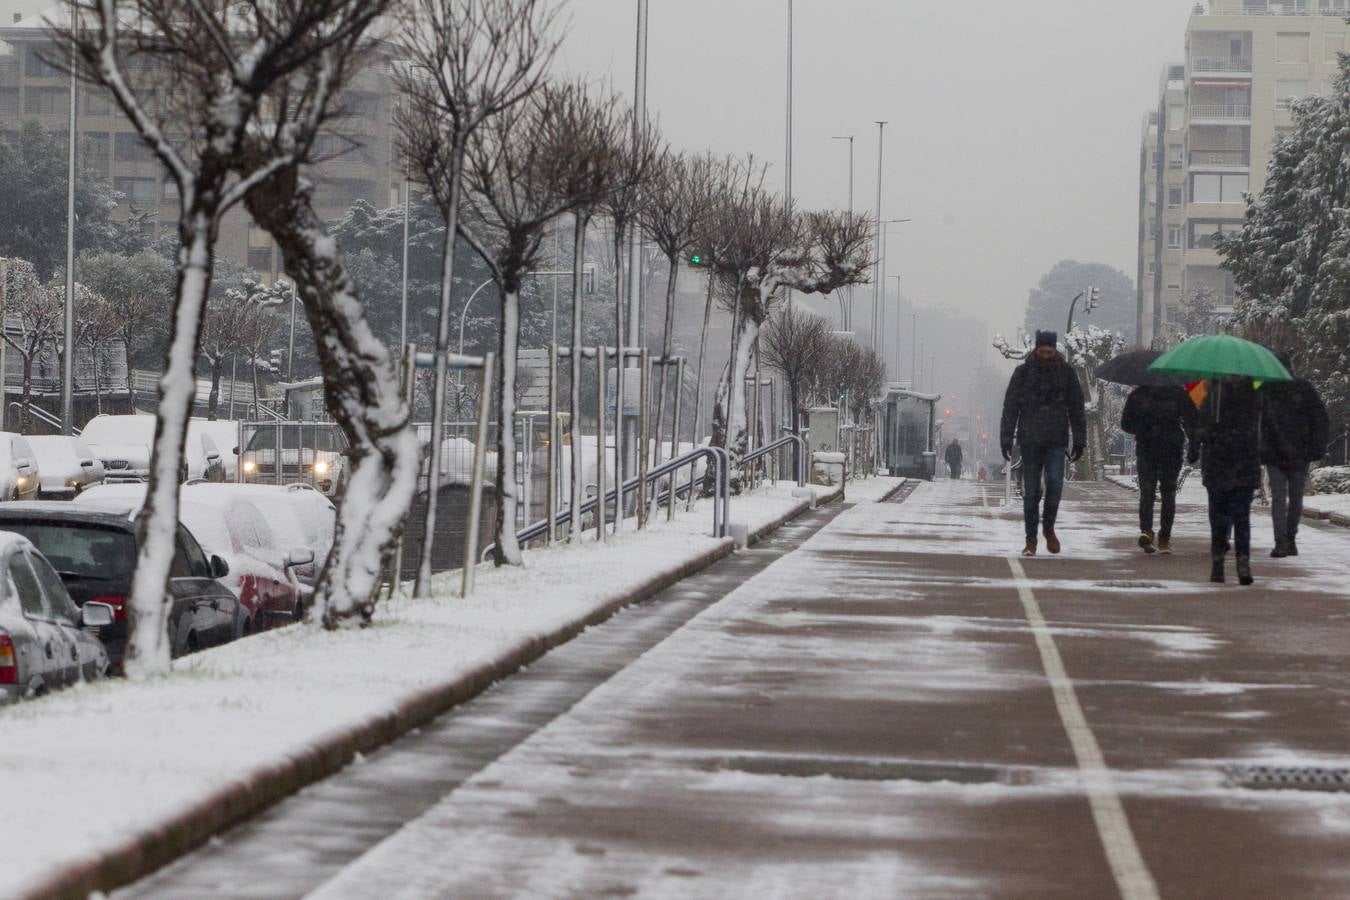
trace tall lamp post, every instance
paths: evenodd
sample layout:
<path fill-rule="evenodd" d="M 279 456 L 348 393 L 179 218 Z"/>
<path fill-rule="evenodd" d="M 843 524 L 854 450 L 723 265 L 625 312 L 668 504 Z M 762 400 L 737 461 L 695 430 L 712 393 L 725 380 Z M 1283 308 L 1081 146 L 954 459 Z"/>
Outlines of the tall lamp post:
<path fill-rule="evenodd" d="M 876 236 L 876 259 L 874 264 L 878 274 L 874 281 L 874 300 L 872 312 L 871 345 L 874 351 L 878 346 L 878 319 L 882 290 L 881 263 L 883 252 L 882 221 L 882 182 L 884 151 L 884 128 L 887 122 L 878 119 L 878 141 L 876 206 L 875 219 L 877 231 Z"/>
<path fill-rule="evenodd" d="M 880 287 L 880 302 L 878 308 L 874 310 L 873 326 L 874 330 L 873 350 L 884 356 L 885 302 L 885 284 L 886 276 L 885 271 L 886 241 L 889 224 L 894 224 L 910 222 L 911 218 L 897 218 L 880 222 L 880 234 L 878 266 L 879 271 L 878 276 Z"/>
<path fill-rule="evenodd" d="M 895 344 L 895 377 L 898 381 L 899 375 L 901 350 L 900 352 L 901 331 L 900 300 L 900 280 L 901 276 L 897 275 L 888 276 L 896 281 L 897 310 L 895 319 L 896 325 L 895 335 L 896 337 Z"/>
<path fill-rule="evenodd" d="M 848 144 L 849 161 L 848 166 L 848 212 L 851 220 L 854 210 L 854 146 L 855 136 L 851 134 L 840 136 L 832 136 L 831 140 L 846 140 Z M 847 289 L 847 300 L 841 300 L 841 330 L 847 331 L 851 330 L 853 291 L 851 284 Z"/>
<path fill-rule="evenodd" d="M 70 67 L 68 123 L 68 160 L 67 217 L 63 347 L 61 413 L 62 434 L 73 434 L 74 330 L 75 256 L 75 209 L 77 98 L 76 55 L 72 40 Z M 71 35 L 75 34 L 77 22 L 75 2 L 70 3 Z"/>

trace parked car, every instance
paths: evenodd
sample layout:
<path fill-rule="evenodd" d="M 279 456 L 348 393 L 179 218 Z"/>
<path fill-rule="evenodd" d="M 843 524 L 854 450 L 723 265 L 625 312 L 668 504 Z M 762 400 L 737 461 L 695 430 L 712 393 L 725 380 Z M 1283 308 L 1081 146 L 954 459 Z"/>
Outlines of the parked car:
<path fill-rule="evenodd" d="M 240 461 L 244 481 L 250 483 L 274 484 L 307 483 L 331 498 L 341 496 L 346 486 L 348 445 L 345 436 L 335 423 L 327 422 L 279 422 L 258 427 L 249 438 L 241 454 Z"/>
<path fill-rule="evenodd" d="M 215 482 L 233 482 L 237 480 L 241 433 L 239 421 L 224 419 L 212 420 L 194 417 L 189 420 L 187 434 L 189 447 L 203 442 L 194 442 L 194 438 L 198 435 L 208 438 L 213 448 L 218 451 L 220 464 L 218 475 L 213 471 L 192 471 L 189 476 Z M 202 458 L 206 459 L 206 454 L 203 450 Z"/>
<path fill-rule="evenodd" d="M 0 530 L 18 533 L 39 549 L 59 575 L 76 606 L 82 607 L 93 601 L 111 607 L 115 620 L 98 632 L 114 668 L 121 669 L 127 637 L 126 604 L 138 550 L 133 518 L 138 505 L 109 502 L 99 505 L 76 502 L 39 501 L 30 503 L 0 504 Z M 229 576 L 229 565 L 220 557 L 208 557 L 187 529 L 179 527 L 170 577 L 169 639 L 172 656 L 231 641 L 243 633 L 246 620 L 242 606 L 232 592 L 218 580 Z M 100 487 L 85 492 L 82 498 Z"/>
<path fill-rule="evenodd" d="M 40 487 L 40 471 L 32 450 L 25 436 L 10 432 L 0 432 L 0 500 L 28 500 L 36 497 Z"/>
<path fill-rule="evenodd" d="M 283 486 L 256 484 L 226 484 L 217 485 L 203 484 L 186 485 L 183 490 L 183 499 L 226 508 L 234 497 L 246 498 L 265 518 L 265 524 L 271 533 L 274 548 L 297 558 L 302 555 L 294 551 L 308 549 L 315 559 L 307 564 L 295 564 L 290 567 L 301 584 L 311 588 L 316 581 L 319 568 L 330 552 L 334 538 L 336 511 L 334 504 L 321 492 L 307 484 L 299 483 Z"/>
<path fill-rule="evenodd" d="M 200 544 L 206 553 L 218 556 L 227 564 L 230 573 L 222 582 L 239 601 L 243 611 L 241 633 L 248 634 L 302 619 L 307 591 L 295 573 L 295 567 L 314 564 L 314 553 L 303 547 L 284 549 L 280 547 L 265 515 L 243 496 L 212 497 L 211 493 L 237 487 L 228 485 L 188 485 L 183 488 L 179 522 Z M 102 485 L 83 493 L 76 505 L 127 507 L 133 516 L 144 502 L 145 485 Z"/>
<path fill-rule="evenodd" d="M 30 541 L 18 534 L 0 532 L 0 568 L 6 576 L 0 580 L 0 705 L 79 682 L 104 676 L 110 669 L 110 658 L 92 629 L 104 629 L 114 621 L 114 610 L 106 604 L 91 602 L 77 609 L 57 573 Z"/>
<path fill-rule="evenodd" d="M 99 415 L 89 420 L 80 436 L 105 466 L 105 482 L 134 482 L 148 480 L 157 417 L 151 415 L 135 414 L 131 415 Z M 224 478 L 224 464 L 222 454 L 210 434 L 199 427 L 194 429 L 190 424 L 184 448 L 184 462 L 180 472 L 180 480 L 199 479 L 221 482 Z"/>
<path fill-rule="evenodd" d="M 40 473 L 38 498 L 43 499 L 70 499 L 88 487 L 102 482 L 105 472 L 103 465 L 81 438 L 61 435 L 39 435 L 27 437 Z"/>

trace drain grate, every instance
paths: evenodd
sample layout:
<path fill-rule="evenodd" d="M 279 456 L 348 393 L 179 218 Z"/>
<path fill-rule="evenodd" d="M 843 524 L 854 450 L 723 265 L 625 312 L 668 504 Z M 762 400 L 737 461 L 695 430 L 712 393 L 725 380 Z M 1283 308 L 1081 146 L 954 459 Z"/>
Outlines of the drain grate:
<path fill-rule="evenodd" d="M 913 479 L 909 479 L 905 484 L 901 485 L 897 491 L 885 499 L 883 502 L 899 504 L 905 501 L 918 488 L 919 482 Z"/>
<path fill-rule="evenodd" d="M 1165 589 L 1165 585 L 1159 582 L 1143 581 L 1101 581 L 1094 583 L 1095 587 L 1119 589 Z"/>
<path fill-rule="evenodd" d="M 1312 791 L 1350 792 L 1350 768 L 1302 767 L 1255 766 L 1231 766 L 1224 769 L 1234 786 L 1253 789 L 1288 789 Z"/>
<path fill-rule="evenodd" d="M 965 784 L 1029 784 L 1030 776 L 1023 771 L 988 766 L 854 758 L 791 756 L 752 756 L 727 758 L 720 761 L 717 768 L 754 774 L 809 778 L 825 776 L 848 780 L 869 781 L 890 781 L 951 782 Z"/>

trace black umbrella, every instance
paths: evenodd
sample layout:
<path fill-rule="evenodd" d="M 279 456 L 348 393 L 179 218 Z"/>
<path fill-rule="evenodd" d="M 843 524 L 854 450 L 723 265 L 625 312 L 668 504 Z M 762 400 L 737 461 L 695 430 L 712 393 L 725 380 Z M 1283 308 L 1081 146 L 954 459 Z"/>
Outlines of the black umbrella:
<path fill-rule="evenodd" d="M 1150 350 L 1137 350 L 1121 354 L 1109 360 L 1096 370 L 1095 376 L 1099 379 L 1118 384 L 1133 386 L 1169 386 L 1184 385 L 1188 379 L 1182 377 L 1148 370 L 1149 366 L 1162 355 L 1162 351 Z"/>

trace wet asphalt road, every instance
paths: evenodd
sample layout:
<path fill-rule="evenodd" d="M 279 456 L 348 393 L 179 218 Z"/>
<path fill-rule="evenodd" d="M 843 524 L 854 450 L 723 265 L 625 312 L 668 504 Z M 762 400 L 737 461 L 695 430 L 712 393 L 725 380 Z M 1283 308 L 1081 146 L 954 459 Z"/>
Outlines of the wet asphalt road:
<path fill-rule="evenodd" d="M 997 487 L 939 482 L 922 486 L 906 503 L 868 505 L 798 521 L 764 550 L 747 553 L 586 635 L 470 704 L 125 893 L 129 896 L 249 896 L 398 897 L 619 896 L 1113 897 L 1260 898 L 1350 897 L 1350 794 L 1322 790 L 1254 789 L 1239 766 L 1265 765 L 1308 770 L 1350 768 L 1350 531 L 1305 528 L 1298 560 L 1267 560 L 1269 525 L 1257 517 L 1256 586 L 1208 585 L 1203 509 L 1183 505 L 1171 557 L 1143 557 L 1133 543 L 1133 495 L 1109 484 L 1071 485 L 1060 521 L 1065 554 L 1009 563 L 1021 541 L 1019 511 L 1000 507 Z M 782 551 L 825 525 L 791 554 Z"/>

